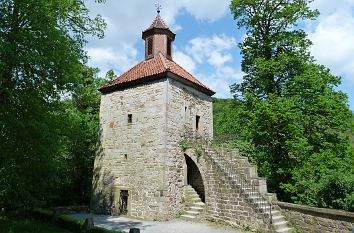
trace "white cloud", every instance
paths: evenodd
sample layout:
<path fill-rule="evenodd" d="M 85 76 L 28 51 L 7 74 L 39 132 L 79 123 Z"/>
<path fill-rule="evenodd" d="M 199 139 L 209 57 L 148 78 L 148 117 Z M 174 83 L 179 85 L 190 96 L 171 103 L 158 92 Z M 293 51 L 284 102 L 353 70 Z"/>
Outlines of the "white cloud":
<path fill-rule="evenodd" d="M 100 71 L 99 76 L 104 77 L 107 71 L 113 69 L 117 75 L 118 74 L 123 72 L 132 66 L 137 62 L 136 58 L 137 50 L 128 46 L 127 46 L 120 51 L 116 51 L 115 48 L 110 47 L 94 48 L 87 48 L 88 56 L 90 57 L 89 61 L 89 65 L 93 67 L 99 67 Z"/>
<path fill-rule="evenodd" d="M 201 20 L 205 20 L 214 21 L 226 14 L 228 11 L 228 7 L 230 3 L 230 0 L 205 0 L 201 1 L 193 0 L 182 0 L 183 3 L 182 3 L 186 10 L 192 14 L 196 19 Z M 171 0 L 174 1 L 176 0 Z"/>
<path fill-rule="evenodd" d="M 232 67 L 228 66 L 223 66 L 225 67 L 220 67 L 210 74 L 201 73 L 197 74 L 197 76 L 200 80 L 203 83 L 215 91 L 216 91 L 215 97 L 224 98 L 230 98 L 233 96 L 230 92 L 230 85 L 232 84 L 241 82 L 243 78 L 243 73 L 240 69 L 236 69 Z"/>
<path fill-rule="evenodd" d="M 192 58 L 186 54 L 181 51 L 179 51 L 175 49 L 175 51 L 173 55 L 174 61 L 180 65 L 189 72 L 192 73 L 194 73 L 196 66 L 196 65 Z"/>
<path fill-rule="evenodd" d="M 211 51 L 209 58 L 208 57 L 208 62 L 212 65 L 219 67 L 223 65 L 227 62 L 232 60 L 232 58 L 231 54 L 228 54 L 222 55 L 220 52 L 214 51 L 212 53 Z"/>
<path fill-rule="evenodd" d="M 308 29 L 309 36 L 313 44 L 311 51 L 318 63 L 323 64 L 331 69 L 334 74 L 340 75 L 345 79 L 354 83 L 354 17 L 353 13 L 354 9 L 354 0 L 331 1 L 325 0 L 318 0 L 313 3 L 313 7 L 318 8 L 321 14 L 318 20 L 310 25 Z"/>
<path fill-rule="evenodd" d="M 191 40 L 185 50 L 189 54 L 199 63 L 204 63 L 202 62 L 208 61 L 210 65 L 219 66 L 223 66 L 227 62 L 232 60 L 232 56 L 229 51 L 231 49 L 236 47 L 236 42 L 235 38 L 224 35 L 215 35 L 211 37 L 198 37 Z"/>
<path fill-rule="evenodd" d="M 229 86 L 234 83 L 242 81 L 243 74 L 239 69 L 233 68 L 238 66 L 234 64 L 232 55 L 237 45 L 235 38 L 227 36 L 223 34 L 221 35 L 215 35 L 208 37 L 207 36 L 197 37 L 190 40 L 185 47 L 177 51 L 174 55 L 174 60 L 183 66 L 192 70 L 196 77 L 203 83 L 215 91 L 217 97 L 226 98 L 232 97 Z"/>

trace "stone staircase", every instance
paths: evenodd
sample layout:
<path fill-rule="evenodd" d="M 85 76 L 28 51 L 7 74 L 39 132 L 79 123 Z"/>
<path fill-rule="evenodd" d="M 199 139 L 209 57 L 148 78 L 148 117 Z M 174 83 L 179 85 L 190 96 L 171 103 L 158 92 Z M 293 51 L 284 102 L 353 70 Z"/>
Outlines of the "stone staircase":
<path fill-rule="evenodd" d="M 272 210 L 272 225 L 275 232 L 280 233 L 290 233 L 292 232 L 292 228 L 288 227 L 288 223 L 283 216 L 280 211 L 281 210 L 274 210 L 276 209 Z"/>
<path fill-rule="evenodd" d="M 276 195 L 267 192 L 266 178 L 258 177 L 257 168 L 256 166 L 250 164 L 247 158 L 239 155 L 238 151 L 229 151 L 224 149 L 220 150 L 212 149 L 210 145 L 206 144 L 202 144 L 201 147 L 203 150 L 206 157 L 214 163 L 225 177 L 229 180 L 231 185 L 240 190 L 245 198 L 253 207 L 257 209 L 257 212 L 262 213 L 264 220 L 265 221 L 270 223 L 274 232 L 281 233 L 292 233 L 292 228 L 288 227 L 288 223 L 283 216 L 277 206 L 272 204 L 272 200 L 276 200 Z"/>
<path fill-rule="evenodd" d="M 181 217 L 186 220 L 194 220 L 199 219 L 199 218 L 204 211 L 205 205 L 201 200 L 201 199 L 195 190 L 190 185 L 186 185 L 184 189 L 185 210 Z"/>

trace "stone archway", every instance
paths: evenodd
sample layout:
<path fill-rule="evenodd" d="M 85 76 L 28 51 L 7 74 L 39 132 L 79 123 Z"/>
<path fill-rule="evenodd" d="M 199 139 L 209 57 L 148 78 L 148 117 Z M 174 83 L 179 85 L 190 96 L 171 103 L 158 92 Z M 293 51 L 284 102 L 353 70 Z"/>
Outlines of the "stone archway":
<path fill-rule="evenodd" d="M 197 165 L 193 160 L 191 157 L 186 154 L 184 154 L 185 156 L 186 168 L 187 172 L 186 177 L 186 181 L 188 185 L 191 185 L 198 194 L 203 202 L 205 203 L 205 188 L 202 175 Z"/>

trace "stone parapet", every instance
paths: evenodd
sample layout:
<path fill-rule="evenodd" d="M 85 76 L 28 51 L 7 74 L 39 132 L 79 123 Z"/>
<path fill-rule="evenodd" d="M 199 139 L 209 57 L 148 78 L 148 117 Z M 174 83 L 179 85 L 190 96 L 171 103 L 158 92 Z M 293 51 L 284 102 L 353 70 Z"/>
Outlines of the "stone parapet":
<path fill-rule="evenodd" d="M 332 232 L 341 233 L 350 233 L 354 231 L 354 212 L 347 212 L 339 210 L 312 207 L 308 206 L 288 203 L 282 202 L 277 202 L 277 204 L 281 209 L 286 218 L 300 230 L 307 233 L 334 233 Z"/>

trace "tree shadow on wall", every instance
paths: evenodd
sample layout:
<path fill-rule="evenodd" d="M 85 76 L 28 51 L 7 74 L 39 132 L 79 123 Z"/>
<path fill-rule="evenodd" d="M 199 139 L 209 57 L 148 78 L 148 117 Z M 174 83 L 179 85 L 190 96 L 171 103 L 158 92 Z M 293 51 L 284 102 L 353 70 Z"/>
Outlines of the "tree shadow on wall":
<path fill-rule="evenodd" d="M 114 207 L 114 177 L 111 171 L 106 169 L 102 166 L 103 162 L 105 156 L 102 144 L 102 126 L 100 126 L 100 130 L 98 134 L 98 138 L 96 146 L 96 155 L 94 165 L 92 184 L 92 192 L 90 204 L 90 210 L 95 213 L 100 214 L 111 214 Z"/>

